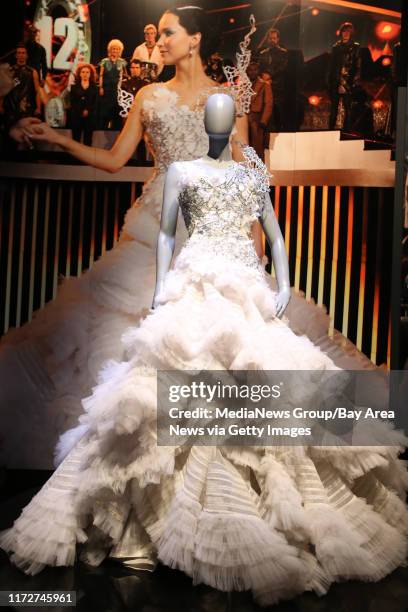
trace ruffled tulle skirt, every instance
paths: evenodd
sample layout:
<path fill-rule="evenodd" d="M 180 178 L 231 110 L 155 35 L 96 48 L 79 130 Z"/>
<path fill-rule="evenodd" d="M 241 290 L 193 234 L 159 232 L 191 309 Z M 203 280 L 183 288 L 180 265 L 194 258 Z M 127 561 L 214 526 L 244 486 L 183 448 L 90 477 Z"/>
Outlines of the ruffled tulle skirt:
<path fill-rule="evenodd" d="M 124 356 L 121 336 L 130 325 L 135 325 L 148 311 L 151 305 L 154 288 L 156 268 L 155 254 L 160 218 L 164 174 L 158 172 L 146 186 L 141 197 L 127 214 L 121 240 L 90 269 L 79 278 L 68 279 L 60 287 L 57 298 L 36 314 L 33 321 L 7 334 L 0 343 L 0 463 L 12 468 L 49 469 L 53 467 L 53 451 L 59 436 L 77 423 L 78 417 L 82 414 L 81 399 L 90 393 L 97 380 L 98 372 L 107 360 L 123 360 Z M 328 336 L 329 319 L 324 309 L 294 294 L 286 313 L 290 327 L 298 334 L 305 334 L 341 367 L 351 369 L 372 368 L 372 363 L 341 336 L 341 344 L 332 341 Z M 180 216 L 176 237 L 176 254 L 185 240 L 187 232 Z M 273 286 L 273 279 L 267 277 L 268 282 Z"/>
<path fill-rule="evenodd" d="M 407 549 L 408 515 L 403 500 L 408 485 L 405 465 L 397 457 L 407 441 L 403 434 L 389 429 L 384 434 L 384 447 L 212 447 L 158 446 L 157 441 L 157 370 L 313 369 L 322 370 L 336 369 L 332 361 L 306 338 L 295 335 L 286 324 L 274 317 L 274 296 L 264 278 L 245 266 L 227 264 L 221 260 L 202 261 L 185 247 L 168 277 L 161 305 L 137 327 L 130 327 L 123 336 L 126 361 L 107 362 L 91 395 L 83 403 L 84 412 L 80 426 L 63 437 L 59 449 L 66 457 L 46 485 L 33 499 L 11 529 L 0 535 L 0 546 L 12 554 L 12 560 L 28 573 L 36 573 L 45 565 L 73 565 L 79 544 L 83 561 L 97 565 L 107 556 L 146 565 L 156 557 L 170 567 L 181 569 L 197 583 L 202 582 L 221 590 L 251 590 L 261 605 L 270 604 L 309 589 L 323 595 L 332 582 L 347 579 L 377 581 L 406 561 Z"/>

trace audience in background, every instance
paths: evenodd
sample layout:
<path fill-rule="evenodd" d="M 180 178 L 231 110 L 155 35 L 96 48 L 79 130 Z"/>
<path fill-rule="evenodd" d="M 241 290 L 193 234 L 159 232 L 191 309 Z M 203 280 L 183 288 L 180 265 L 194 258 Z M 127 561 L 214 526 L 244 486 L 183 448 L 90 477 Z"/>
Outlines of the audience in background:
<path fill-rule="evenodd" d="M 25 31 L 25 44 L 28 55 L 27 64 L 37 71 L 40 81 L 40 86 L 43 87 L 48 71 L 46 54 L 46 50 L 40 43 L 40 30 L 32 24 L 30 24 Z"/>
<path fill-rule="evenodd" d="M 160 76 L 160 80 L 171 78 L 171 67 L 164 66 L 157 42 L 157 27 L 153 24 L 147 24 L 144 29 L 145 41 L 135 48 L 129 68 L 129 75 L 126 71 L 127 62 L 123 57 L 124 45 L 119 39 L 109 41 L 107 56 L 99 63 L 99 76 L 91 64 L 83 64 L 77 69 L 75 81 L 70 92 L 70 125 L 74 139 L 91 145 L 94 128 L 121 130 L 123 123 L 118 102 L 118 89 L 121 88 L 135 96 L 140 89 Z M 301 127 L 307 102 L 307 94 L 303 89 L 303 52 L 299 49 L 288 50 L 280 44 L 280 31 L 273 27 L 268 30 L 258 47 L 259 51 L 252 54 L 252 60 L 247 70 L 255 94 L 252 100 L 248 118 L 250 143 L 262 159 L 270 131 L 298 131 Z M 375 131 L 372 95 L 360 86 L 362 57 L 359 44 L 354 39 L 354 25 L 347 21 L 341 25 L 338 32 L 340 37 L 331 49 L 328 76 L 323 69 L 323 79 L 327 77 L 328 90 L 331 103 L 329 119 L 325 114 L 322 128 L 341 129 L 372 135 Z M 0 121 L 3 126 L 16 124 L 23 118 L 42 117 L 42 104 L 61 101 L 56 91 L 43 89 L 48 72 L 46 50 L 40 43 L 40 30 L 29 22 L 24 31 L 25 41 L 7 54 L 10 58 L 15 55 L 13 66 L 7 68 L 13 85 L 0 101 Z M 389 83 L 391 102 L 385 127 L 381 131 L 381 135 L 390 139 L 395 136 L 396 77 L 401 60 L 400 46 L 398 42 L 394 47 Z M 216 83 L 226 83 L 223 66 L 232 64 L 217 52 L 208 57 L 206 72 Z"/>
<path fill-rule="evenodd" d="M 335 128 L 347 130 L 351 130 L 351 107 L 353 100 L 353 96 L 360 82 L 361 74 L 361 62 L 360 47 L 359 43 L 354 41 L 354 25 L 350 22 L 345 22 L 339 27 L 340 38 L 333 46 L 331 51 L 329 68 L 328 85 L 331 102 L 331 110 L 329 124 L 330 130 Z"/>
<path fill-rule="evenodd" d="M 288 54 L 287 50 L 280 45 L 280 32 L 276 28 L 272 28 L 267 32 L 266 39 L 266 47 L 259 52 L 259 56 L 262 72 L 268 72 L 271 78 L 273 95 L 273 122 L 275 131 L 285 130 L 287 126 L 287 119 L 286 104 L 288 95 L 287 80 Z"/>
<path fill-rule="evenodd" d="M 122 123 L 119 115 L 118 94 L 118 88 L 121 83 L 127 63 L 122 57 L 124 46 L 122 42 L 117 39 L 113 39 L 108 44 L 107 48 L 108 56 L 100 62 L 99 83 L 99 125 L 100 129 L 120 129 Z"/>
<path fill-rule="evenodd" d="M 260 66 L 259 62 L 253 61 L 249 65 L 247 71 L 248 76 L 252 83 L 252 87 L 254 94 L 252 97 L 248 120 L 249 128 L 249 143 L 255 150 L 258 156 L 263 160 L 264 158 L 264 150 L 267 145 L 267 140 L 268 126 L 273 110 L 273 98 L 272 89 L 270 81 L 262 79 L 259 75 L 260 70 Z"/>
<path fill-rule="evenodd" d="M 94 67 L 90 64 L 82 64 L 77 69 L 75 82 L 70 91 L 70 123 L 73 139 L 81 143 L 82 135 L 84 144 L 92 146 L 92 137 L 96 122 L 96 114 L 98 98 L 98 89 L 96 83 L 96 72 Z"/>
<path fill-rule="evenodd" d="M 140 60 L 132 60 L 130 64 L 130 76 L 124 77 L 122 84 L 122 88 L 128 92 L 135 96 L 139 90 L 149 82 L 141 77 L 142 72 L 142 68 Z"/>
<path fill-rule="evenodd" d="M 141 62 L 142 70 L 142 78 L 145 80 L 152 81 L 156 80 L 163 70 L 164 64 L 158 47 L 156 43 L 157 33 L 157 27 L 153 24 L 147 24 L 144 29 L 145 42 L 136 47 L 133 53 L 132 60 L 136 59 Z"/>
<path fill-rule="evenodd" d="M 25 45 L 22 43 L 17 46 L 15 54 L 16 62 L 11 68 L 11 72 L 15 85 L 6 97 L 4 103 L 4 108 L 10 123 L 15 123 L 23 117 L 34 116 L 41 117 L 41 111 L 40 84 L 38 74 L 36 70 L 27 65 L 28 54 Z"/>
<path fill-rule="evenodd" d="M 216 82 L 221 83 L 225 82 L 226 78 L 224 74 L 223 69 L 224 61 L 221 55 L 218 52 L 214 53 L 208 58 L 206 68 L 205 70 L 207 75 Z"/>

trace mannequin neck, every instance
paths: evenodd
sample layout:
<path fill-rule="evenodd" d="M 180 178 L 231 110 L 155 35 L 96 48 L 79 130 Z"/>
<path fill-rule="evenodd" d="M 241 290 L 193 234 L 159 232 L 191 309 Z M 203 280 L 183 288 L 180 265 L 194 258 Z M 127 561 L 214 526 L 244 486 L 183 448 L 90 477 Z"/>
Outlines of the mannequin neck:
<path fill-rule="evenodd" d="M 229 135 L 221 134 L 209 134 L 209 144 L 208 157 L 218 160 L 222 161 L 226 161 L 231 160 L 231 154 L 229 146 Z"/>

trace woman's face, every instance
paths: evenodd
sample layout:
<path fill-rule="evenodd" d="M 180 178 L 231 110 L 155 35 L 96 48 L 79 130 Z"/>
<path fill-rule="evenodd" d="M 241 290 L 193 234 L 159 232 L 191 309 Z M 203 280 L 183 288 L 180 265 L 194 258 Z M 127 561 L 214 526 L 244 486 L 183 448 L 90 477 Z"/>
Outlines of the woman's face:
<path fill-rule="evenodd" d="M 157 42 L 164 64 L 169 65 L 177 64 L 180 61 L 189 56 L 190 49 L 194 49 L 194 52 L 198 52 L 198 47 L 201 37 L 200 33 L 189 35 L 184 27 L 180 25 L 178 17 L 170 13 L 165 13 L 160 20 L 158 29 L 159 37 Z"/>
<path fill-rule="evenodd" d="M 121 56 L 122 50 L 120 46 L 114 44 L 108 47 L 108 56 L 113 59 L 117 59 Z"/>
<path fill-rule="evenodd" d="M 85 67 L 81 69 L 80 74 L 80 78 L 83 80 L 90 80 L 91 72 L 89 68 L 87 67 Z"/>

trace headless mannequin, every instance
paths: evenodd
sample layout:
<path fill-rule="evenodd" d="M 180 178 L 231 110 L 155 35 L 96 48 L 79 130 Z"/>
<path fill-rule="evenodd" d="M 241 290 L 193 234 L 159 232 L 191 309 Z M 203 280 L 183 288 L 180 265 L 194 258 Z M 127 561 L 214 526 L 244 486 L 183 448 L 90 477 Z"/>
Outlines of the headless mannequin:
<path fill-rule="evenodd" d="M 163 287 L 166 274 L 169 270 L 175 246 L 175 236 L 179 207 L 179 196 L 180 190 L 179 181 L 180 173 L 179 166 L 184 162 L 176 162 L 170 165 L 166 176 L 160 229 L 157 246 L 157 265 L 156 284 L 152 307 L 155 308 L 160 303 L 158 297 Z M 208 98 L 205 108 L 205 129 L 209 137 L 209 150 L 207 156 L 202 159 L 203 165 L 216 161 L 220 162 L 219 168 L 222 169 L 222 162 L 232 161 L 229 143 L 229 139 L 235 122 L 235 103 L 229 95 L 221 93 L 215 93 Z M 272 260 L 276 275 L 278 287 L 278 292 L 276 300 L 276 316 L 282 316 L 290 300 L 289 266 L 283 238 L 272 205 L 269 194 L 265 192 L 265 203 L 260 221 L 271 248 Z"/>

